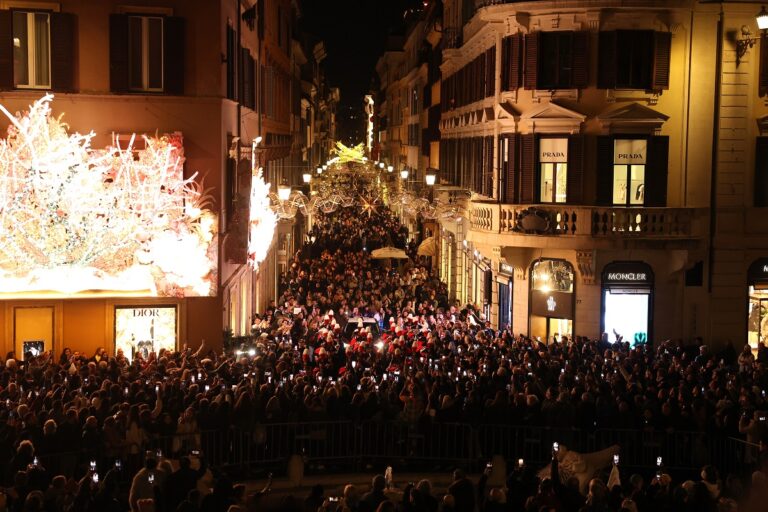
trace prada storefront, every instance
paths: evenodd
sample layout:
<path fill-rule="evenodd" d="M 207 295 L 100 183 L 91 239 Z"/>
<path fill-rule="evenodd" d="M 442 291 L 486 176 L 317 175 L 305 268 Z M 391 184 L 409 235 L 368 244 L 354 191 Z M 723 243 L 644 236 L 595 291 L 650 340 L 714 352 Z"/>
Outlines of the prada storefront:
<path fill-rule="evenodd" d="M 572 265 L 565 260 L 553 259 L 539 259 L 532 264 L 531 269 L 529 309 L 530 307 L 530 321 L 529 332 L 531 337 L 550 343 L 554 336 L 559 342 L 562 336 L 566 336 L 570 339 L 573 334 L 574 302 L 574 270 Z"/>
<path fill-rule="evenodd" d="M 607 333 L 609 341 L 614 342 L 621 336 L 622 340 L 630 342 L 632 346 L 647 343 L 651 338 L 650 334 L 652 323 L 654 275 L 651 267 L 646 263 L 638 261 L 619 261 L 610 263 L 604 267 L 602 274 L 602 311 L 601 328 L 602 332 Z"/>

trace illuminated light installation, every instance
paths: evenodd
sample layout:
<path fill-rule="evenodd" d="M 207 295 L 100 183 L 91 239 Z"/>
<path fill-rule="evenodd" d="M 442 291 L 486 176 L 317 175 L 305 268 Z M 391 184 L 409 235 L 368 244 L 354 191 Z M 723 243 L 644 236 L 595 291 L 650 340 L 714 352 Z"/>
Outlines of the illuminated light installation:
<path fill-rule="evenodd" d="M 334 163 L 342 164 L 350 162 L 364 163 L 368 160 L 365 156 L 365 149 L 363 144 L 361 143 L 353 147 L 348 147 L 339 141 L 336 141 L 336 147 L 332 150 L 336 155 Z"/>
<path fill-rule="evenodd" d="M 370 154 L 373 144 L 373 130 L 374 126 L 373 122 L 374 108 L 374 100 L 372 95 L 366 95 L 364 99 L 365 103 L 365 111 L 367 115 L 367 143 L 366 147 L 369 154 Z"/>
<path fill-rule="evenodd" d="M 146 150 L 133 151 L 133 138 L 127 148 L 114 147 L 98 150 L 90 147 L 94 134 L 69 134 L 67 125 L 52 115 L 50 106 L 53 96 L 48 94 L 31 105 L 28 112 L 14 116 L 0 104 L 0 110 L 10 119 L 7 138 L 0 139 L 0 296 L 25 298 L 59 296 L 208 296 L 217 293 L 217 216 L 206 208 L 209 200 L 193 176 L 185 180 L 183 174 L 184 157 L 181 136 L 145 137 Z"/>
<path fill-rule="evenodd" d="M 259 265 L 266 257 L 272 242 L 277 222 L 277 217 L 270 205 L 270 184 L 266 183 L 263 176 L 263 169 L 256 166 L 256 146 L 258 142 L 254 141 L 252 151 L 252 175 L 250 196 L 248 252 L 248 263 L 254 270 L 258 269 Z"/>

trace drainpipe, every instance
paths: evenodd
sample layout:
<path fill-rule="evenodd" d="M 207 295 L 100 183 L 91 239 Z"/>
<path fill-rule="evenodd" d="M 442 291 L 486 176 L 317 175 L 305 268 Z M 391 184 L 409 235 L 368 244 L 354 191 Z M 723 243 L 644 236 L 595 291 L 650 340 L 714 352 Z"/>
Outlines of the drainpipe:
<path fill-rule="evenodd" d="M 718 168 L 719 137 L 722 69 L 724 15 L 721 3 L 721 10 L 719 16 L 717 27 L 717 35 L 715 77 L 714 108 L 712 146 L 711 159 L 712 157 L 710 184 L 710 205 L 708 261 L 708 275 L 707 290 L 711 295 L 712 289 L 712 283 L 715 249 L 714 244 L 715 232 L 717 225 L 717 195 L 716 191 Z"/>

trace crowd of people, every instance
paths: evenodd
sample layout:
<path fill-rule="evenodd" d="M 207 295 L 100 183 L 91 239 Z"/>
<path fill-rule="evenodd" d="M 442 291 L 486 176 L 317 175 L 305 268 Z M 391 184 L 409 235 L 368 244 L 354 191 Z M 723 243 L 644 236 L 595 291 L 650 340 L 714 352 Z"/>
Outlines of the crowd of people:
<path fill-rule="evenodd" d="M 217 470 L 206 465 L 204 433 L 236 429 L 247 432 L 269 423 L 330 420 L 402 422 L 417 429 L 426 424 L 455 423 L 525 425 L 582 429 L 638 429 L 656 432 L 691 431 L 726 437 L 742 437 L 754 447 L 745 461 L 762 471 L 767 428 L 768 350 L 762 345 L 755 356 L 747 346 L 740 354 L 731 347 L 714 355 L 701 342 L 687 346 L 671 340 L 635 346 L 605 336 L 597 341 L 579 337 L 541 341 L 493 327 L 475 307 L 455 305 L 427 259 L 418 256 L 405 228 L 383 206 L 362 212 L 353 207 L 318 216 L 305 244 L 298 250 L 281 282 L 282 294 L 268 311 L 253 320 L 253 341 L 222 354 L 203 345 L 197 350 L 166 351 L 130 360 L 120 353 L 110 355 L 102 349 L 92 356 L 66 349 L 58 358 L 49 353 L 24 359 L 10 352 L 0 366 L 0 461 L 5 493 L 0 494 L 0 512 L 135 510 L 151 506 L 157 511 L 226 511 L 231 504 L 247 505 L 244 494 L 225 475 L 218 475 L 213 493 L 204 498 L 194 493 L 202 474 Z M 713 470 L 700 482 L 676 488 L 661 476 L 648 485 L 641 481 L 615 491 L 595 480 L 586 497 L 555 477 L 536 483 L 515 475 L 504 489 L 479 490 L 470 508 L 457 497 L 438 502 L 423 485 L 409 487 L 397 508 L 405 511 L 540 510 L 709 510 L 689 505 L 714 507 L 718 499 L 753 499 L 745 484 L 721 483 L 718 497 L 709 488 Z M 341 503 L 321 501 L 318 506 L 360 512 L 393 510 L 387 504 L 368 509 L 345 496 Z M 409 260 L 376 260 L 370 253 L 387 245 L 406 250 Z M 751 490 L 764 493 L 767 472 L 756 472 Z M 129 498 L 121 500 L 120 481 L 131 481 Z M 706 502 L 702 484 L 713 498 Z"/>

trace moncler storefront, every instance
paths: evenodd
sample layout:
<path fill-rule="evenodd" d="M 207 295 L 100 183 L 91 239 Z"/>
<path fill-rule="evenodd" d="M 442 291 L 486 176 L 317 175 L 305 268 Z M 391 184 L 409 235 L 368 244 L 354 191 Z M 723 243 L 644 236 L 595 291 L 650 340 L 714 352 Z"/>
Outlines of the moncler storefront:
<path fill-rule="evenodd" d="M 628 341 L 633 345 L 647 343 L 651 338 L 650 332 L 652 324 L 654 275 L 649 264 L 639 261 L 619 261 L 610 263 L 605 266 L 601 276 L 602 286 L 602 312 L 601 331 L 607 333 L 610 341 L 615 341 L 620 336 L 623 341 Z"/>

